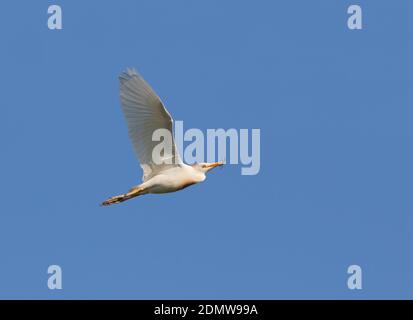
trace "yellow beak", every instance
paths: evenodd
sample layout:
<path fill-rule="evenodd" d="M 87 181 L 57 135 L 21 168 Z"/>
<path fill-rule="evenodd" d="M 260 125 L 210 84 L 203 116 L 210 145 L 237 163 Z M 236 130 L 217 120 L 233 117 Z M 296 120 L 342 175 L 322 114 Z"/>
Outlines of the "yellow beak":
<path fill-rule="evenodd" d="M 225 163 L 222 161 L 218 162 L 210 163 L 206 166 L 208 169 L 216 168 L 215 167 L 221 166 Z"/>

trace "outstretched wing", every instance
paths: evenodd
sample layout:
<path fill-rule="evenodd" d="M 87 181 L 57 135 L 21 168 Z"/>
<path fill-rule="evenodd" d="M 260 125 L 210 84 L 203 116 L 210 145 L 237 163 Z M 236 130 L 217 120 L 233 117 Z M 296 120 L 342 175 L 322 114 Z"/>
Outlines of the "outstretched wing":
<path fill-rule="evenodd" d="M 179 156 L 179 153 L 174 142 L 172 131 L 173 121 L 169 113 L 164 106 L 160 99 L 145 80 L 133 69 L 128 69 L 119 76 L 120 86 L 120 97 L 122 109 L 127 122 L 129 136 L 139 160 L 144 173 L 143 178 L 143 182 L 156 175 L 160 172 L 169 168 L 182 165 L 182 161 Z M 155 146 L 161 142 L 153 141 L 152 138 L 153 132 L 158 129 L 167 129 L 171 134 L 170 145 L 167 145 L 168 139 L 164 139 L 163 143 L 166 143 L 162 157 L 163 163 L 157 165 L 152 158 L 152 152 Z M 161 161 L 157 160 L 158 164 Z"/>

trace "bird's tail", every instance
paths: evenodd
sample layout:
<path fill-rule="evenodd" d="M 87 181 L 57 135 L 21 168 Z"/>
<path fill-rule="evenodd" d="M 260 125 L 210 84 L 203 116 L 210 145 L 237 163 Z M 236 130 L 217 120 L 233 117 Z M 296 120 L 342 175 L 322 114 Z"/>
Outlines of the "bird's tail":
<path fill-rule="evenodd" d="M 127 193 L 120 195 L 112 197 L 104 201 L 101 205 L 104 206 L 108 206 L 114 204 L 120 203 L 140 195 L 146 193 L 144 188 L 140 187 L 136 187 L 134 188 L 133 188 Z"/>

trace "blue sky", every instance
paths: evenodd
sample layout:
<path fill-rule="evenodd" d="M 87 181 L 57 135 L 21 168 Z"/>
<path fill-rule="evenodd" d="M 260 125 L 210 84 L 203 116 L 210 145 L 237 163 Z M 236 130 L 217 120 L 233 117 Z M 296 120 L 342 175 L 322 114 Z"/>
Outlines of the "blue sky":
<path fill-rule="evenodd" d="M 0 143 L 2 147 L 0 237 L 0 298 L 85 299 L 90 298 L 139 299 L 170 298 L 330 299 L 387 298 L 413 298 L 412 180 L 413 176 L 412 125 L 413 26 L 411 1 L 223 1 L 123 1 L 2 1 L 0 13 L 0 33 L 2 42 Z M 136 67 L 156 90 L 176 120 L 183 120 L 186 128 L 261 128 L 261 172 L 255 176 L 241 176 L 239 165 L 213 171 L 203 183 L 173 194 L 144 196 L 113 207 L 103 208 L 97 205 L 107 197 L 123 192 L 139 182 L 142 174 L 127 136 L 126 126 L 119 105 L 117 76 L 127 67 Z M 63 31 L 47 30 L 47 8 L 51 3 L 63 6 Z M 350 31 L 347 27 L 347 7 L 355 3 L 363 8 L 363 31 Z M 51 291 L 47 286 L 47 266 L 58 263 L 63 268 L 63 289 Z M 347 288 L 347 266 L 359 264 L 363 271 L 363 290 L 354 291 Z"/>

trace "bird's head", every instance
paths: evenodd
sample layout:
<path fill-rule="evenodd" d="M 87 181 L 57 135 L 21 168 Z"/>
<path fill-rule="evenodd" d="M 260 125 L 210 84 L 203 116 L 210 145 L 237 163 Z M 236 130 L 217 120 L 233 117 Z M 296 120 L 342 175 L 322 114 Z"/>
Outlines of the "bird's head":
<path fill-rule="evenodd" d="M 194 168 L 194 169 L 203 173 L 205 173 L 212 169 L 216 167 L 221 166 L 224 164 L 224 161 L 219 161 L 221 162 L 205 163 L 196 163 L 191 166 Z"/>

